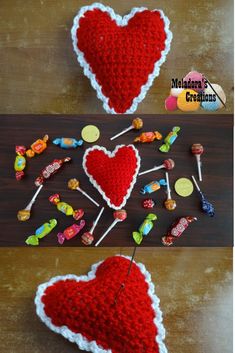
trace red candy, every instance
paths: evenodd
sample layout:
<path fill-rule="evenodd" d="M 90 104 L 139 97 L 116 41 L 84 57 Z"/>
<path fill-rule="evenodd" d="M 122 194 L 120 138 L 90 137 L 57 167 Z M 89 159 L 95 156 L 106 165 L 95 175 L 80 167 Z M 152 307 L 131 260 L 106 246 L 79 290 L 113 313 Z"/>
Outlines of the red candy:
<path fill-rule="evenodd" d="M 89 232 L 85 232 L 82 236 L 81 239 L 83 244 L 87 245 L 91 245 L 94 240 L 94 239 L 93 235 Z"/>
<path fill-rule="evenodd" d="M 164 159 L 163 165 L 164 163 L 164 167 L 168 170 L 170 170 L 174 168 L 175 164 L 175 162 L 171 159 L 166 159 L 165 161 Z"/>
<path fill-rule="evenodd" d="M 197 155 L 201 155 L 204 151 L 203 146 L 201 144 L 195 143 L 197 144 L 193 144 L 191 148 L 191 150 L 192 154 Z"/>
<path fill-rule="evenodd" d="M 69 157 L 67 157 L 63 159 L 56 159 L 51 163 L 48 165 L 43 169 L 42 168 L 41 174 L 40 176 L 36 178 L 35 183 L 36 186 L 40 186 L 44 181 L 48 179 L 53 175 L 58 172 L 58 171 L 62 166 L 64 163 L 69 161 L 72 159 Z"/>
<path fill-rule="evenodd" d="M 182 234 L 188 227 L 190 223 L 197 220 L 197 218 L 196 217 L 186 216 L 187 217 L 182 217 L 177 220 L 177 221 L 173 223 L 167 234 L 167 235 L 162 237 L 162 241 L 163 245 L 168 246 L 172 245 Z"/>
<path fill-rule="evenodd" d="M 146 199 L 142 201 L 142 207 L 146 209 L 150 209 L 154 207 L 155 206 L 155 202 L 150 198 L 148 199 Z"/>

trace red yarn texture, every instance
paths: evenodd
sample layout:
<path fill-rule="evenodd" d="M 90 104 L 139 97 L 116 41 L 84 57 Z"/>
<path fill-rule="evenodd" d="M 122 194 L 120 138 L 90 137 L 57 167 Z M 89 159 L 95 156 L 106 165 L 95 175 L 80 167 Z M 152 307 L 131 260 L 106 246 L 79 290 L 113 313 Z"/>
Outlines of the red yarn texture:
<path fill-rule="evenodd" d="M 96 80 L 102 88 L 102 92 L 109 100 L 108 104 L 110 108 L 114 108 L 117 113 L 125 113 L 131 106 L 134 98 L 140 95 L 141 87 L 147 83 L 149 74 L 153 72 L 155 62 L 161 58 L 161 53 L 165 48 L 166 33 L 164 27 L 164 22 L 158 11 L 152 12 L 148 10 L 136 14 L 131 18 L 126 26 L 118 26 L 115 21 L 111 19 L 109 14 L 98 9 L 94 9 L 86 12 L 79 22 L 79 27 L 77 31 L 78 49 L 83 52 L 86 60 L 89 64 L 93 73 L 96 75 Z"/>
<path fill-rule="evenodd" d="M 153 322 L 155 315 L 151 306 L 152 302 L 148 294 L 148 285 L 145 281 L 144 277 L 139 268 L 134 263 L 124 289 L 120 294 L 115 306 L 114 301 L 117 292 L 122 282 L 126 277 L 130 260 L 117 256 L 106 259 L 98 268 L 96 274 L 96 278 L 87 282 L 77 282 L 73 280 L 60 281 L 47 288 L 42 298 L 46 315 L 51 318 L 53 324 L 58 327 L 65 325 L 75 333 L 80 333 L 90 341 L 95 340 L 98 345 L 105 349 L 111 349 L 113 353 L 159 353 L 159 348 L 156 342 L 157 329 Z"/>
<path fill-rule="evenodd" d="M 136 154 L 132 147 L 128 146 L 121 146 L 116 152 L 115 156 L 111 157 L 107 155 L 104 151 L 97 149 L 92 150 L 87 154 L 86 159 L 86 168 L 89 175 L 93 177 L 93 178 L 100 187 L 112 204 L 118 207 L 121 205 L 124 199 L 127 194 L 134 177 L 136 171 L 137 165 L 137 159 Z"/>

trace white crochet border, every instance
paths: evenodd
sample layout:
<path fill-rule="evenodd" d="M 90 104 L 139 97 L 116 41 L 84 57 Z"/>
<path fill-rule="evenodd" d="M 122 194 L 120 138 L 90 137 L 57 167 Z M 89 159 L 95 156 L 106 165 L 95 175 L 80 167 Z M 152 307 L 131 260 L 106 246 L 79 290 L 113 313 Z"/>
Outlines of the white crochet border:
<path fill-rule="evenodd" d="M 80 18 L 84 16 L 85 12 L 95 9 L 99 9 L 104 12 L 107 12 L 113 20 L 115 20 L 118 26 L 126 26 L 128 22 L 136 13 L 145 11 L 149 9 L 144 7 L 140 7 L 132 8 L 131 12 L 127 15 L 123 17 L 115 13 L 113 9 L 100 3 L 93 3 L 92 5 L 88 6 L 81 7 L 81 8 L 75 17 L 73 21 L 73 25 L 71 29 L 71 33 L 73 45 L 74 50 L 77 56 L 77 60 L 83 69 L 84 73 L 90 80 L 92 87 L 96 90 L 98 98 L 103 102 L 103 106 L 104 110 L 108 113 L 115 114 L 119 114 L 114 109 L 109 107 L 108 102 L 108 98 L 102 92 L 102 86 L 100 86 L 96 79 L 96 75 L 92 71 L 92 69 L 89 64 L 86 60 L 83 52 L 78 49 L 76 33 L 79 26 L 79 22 Z M 137 97 L 134 98 L 131 107 L 123 114 L 133 114 L 136 110 L 139 104 L 145 97 L 149 89 L 152 85 L 154 80 L 159 74 L 161 65 L 166 61 L 166 57 L 170 49 L 172 39 L 173 35 L 169 28 L 170 22 L 168 18 L 161 9 L 155 9 L 154 11 L 158 11 L 165 24 L 164 28 L 166 33 L 165 48 L 161 53 L 161 59 L 155 62 L 155 63 L 153 72 L 149 74 L 148 79 L 146 84 L 142 85 L 140 93 Z"/>
<path fill-rule="evenodd" d="M 44 305 L 41 300 L 44 293 L 47 288 L 58 281 L 69 279 L 80 281 L 89 281 L 95 278 L 97 269 L 104 261 L 100 261 L 99 263 L 93 264 L 90 271 L 87 276 L 77 276 L 72 274 L 61 276 L 57 276 L 52 278 L 47 282 L 40 285 L 38 287 L 35 299 L 36 310 L 37 314 L 41 320 L 45 323 L 48 328 L 56 333 L 60 334 L 71 342 L 76 343 L 81 350 L 88 351 L 94 353 L 112 353 L 112 349 L 104 350 L 101 346 L 97 345 L 96 341 L 88 341 L 83 335 L 75 333 L 68 329 L 67 326 L 58 327 L 52 324 L 51 320 L 46 314 L 44 310 Z M 151 275 L 150 274 L 142 263 L 138 263 L 134 262 L 139 268 L 141 272 L 145 277 L 145 281 L 148 285 L 148 294 L 152 301 L 152 307 L 155 313 L 154 323 L 158 331 L 156 338 L 159 348 L 159 353 L 168 353 L 167 349 L 164 343 L 165 335 L 165 329 L 162 323 L 162 313 L 159 306 L 160 300 L 155 293 L 155 287 L 151 279 Z M 131 258 L 127 256 L 119 255 L 115 256 L 121 256 L 130 260 Z"/>
<path fill-rule="evenodd" d="M 137 177 L 140 167 L 140 161 L 141 161 L 138 150 L 136 149 L 134 145 L 130 144 L 128 145 L 117 145 L 114 150 L 113 152 L 108 151 L 106 148 L 101 146 L 95 145 L 85 151 L 83 158 L 83 167 L 85 172 L 93 186 L 99 191 L 103 198 L 107 203 L 109 207 L 118 210 L 125 206 L 127 201 L 130 196 L 134 186 L 136 182 Z M 118 206 L 116 206 L 110 202 L 112 201 L 107 197 L 105 193 L 100 186 L 93 177 L 88 171 L 86 166 L 87 156 L 91 151 L 96 150 L 100 150 L 102 151 L 111 158 L 114 157 L 117 151 L 124 146 L 132 148 L 134 152 L 136 157 L 137 163 L 136 169 L 131 183 L 126 195 L 125 196 L 122 203 Z"/>

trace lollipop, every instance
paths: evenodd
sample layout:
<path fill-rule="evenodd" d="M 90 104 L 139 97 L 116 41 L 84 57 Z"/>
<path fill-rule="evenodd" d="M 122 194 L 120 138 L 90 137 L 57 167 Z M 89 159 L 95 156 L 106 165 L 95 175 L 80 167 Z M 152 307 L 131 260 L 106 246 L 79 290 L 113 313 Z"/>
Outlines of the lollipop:
<path fill-rule="evenodd" d="M 201 166 L 201 155 L 204 151 L 203 146 L 200 144 L 197 143 L 192 145 L 191 150 L 192 154 L 195 155 L 197 163 L 198 172 L 199 180 L 202 181 Z"/>
<path fill-rule="evenodd" d="M 118 210 L 113 213 L 114 220 L 112 224 L 110 226 L 101 237 L 97 243 L 96 242 L 95 246 L 98 246 L 101 242 L 112 229 L 118 222 L 120 222 L 124 221 L 127 217 L 127 212 L 124 210 Z"/>
<path fill-rule="evenodd" d="M 164 173 L 166 174 L 167 190 L 167 199 L 164 203 L 165 208 L 170 211 L 174 210 L 176 207 L 176 201 L 172 199 L 171 198 L 171 191 L 169 181 L 169 177 L 168 172 Z"/>
<path fill-rule="evenodd" d="M 100 205 L 83 190 L 79 187 L 80 184 L 78 180 L 74 178 L 75 179 L 70 179 L 68 182 L 68 188 L 72 190 L 76 190 L 80 192 L 96 205 L 98 208 L 99 206 Z"/>
<path fill-rule="evenodd" d="M 98 224 L 98 222 L 104 210 L 104 206 L 100 211 L 91 228 L 89 231 L 84 233 L 81 238 L 82 239 L 82 243 L 86 245 L 88 245 L 92 244 L 92 243 L 94 239 L 93 233 L 97 224 Z"/>
<path fill-rule="evenodd" d="M 139 176 L 142 175 L 146 174 L 150 172 L 158 170 L 164 168 L 168 170 L 172 170 L 174 168 L 175 164 L 175 162 L 171 159 L 167 159 L 165 160 L 164 160 L 162 165 L 156 166 L 151 169 L 144 171 L 138 174 Z"/>
<path fill-rule="evenodd" d="M 29 203 L 26 207 L 25 209 L 21 210 L 18 211 L 17 216 L 18 220 L 21 221 L 26 221 L 30 218 L 31 214 L 31 210 L 32 206 L 34 203 L 37 197 L 43 186 L 42 184 L 37 190 L 33 197 Z"/>
<path fill-rule="evenodd" d="M 84 214 L 84 210 L 82 209 L 80 209 L 74 210 L 72 206 L 71 206 L 67 203 L 61 201 L 60 199 L 60 195 L 58 194 L 54 194 L 49 197 L 49 201 L 57 207 L 58 211 L 62 212 L 63 213 L 67 216 L 74 216 L 72 217 L 76 220 L 78 220 L 82 218 Z"/>
<path fill-rule="evenodd" d="M 181 236 L 184 231 L 188 228 L 189 224 L 197 220 L 197 218 L 196 217 L 186 216 L 178 219 L 174 222 L 166 235 L 162 237 L 162 241 L 163 245 L 168 246 L 172 245 L 175 241 L 176 240 Z"/>
<path fill-rule="evenodd" d="M 56 159 L 44 168 L 42 170 L 40 176 L 37 177 L 35 181 L 35 185 L 38 186 L 39 186 L 42 184 L 53 175 L 59 171 L 57 170 L 60 170 L 64 163 L 68 162 L 72 159 L 69 157 L 67 157 L 63 159 Z"/>
<path fill-rule="evenodd" d="M 59 244 L 63 244 L 65 239 L 68 240 L 69 240 L 76 236 L 85 225 L 85 221 L 82 219 L 79 224 L 80 225 L 74 224 L 68 227 L 62 232 L 58 233 L 57 236 Z"/>
<path fill-rule="evenodd" d="M 122 131 L 109 139 L 112 140 L 113 140 L 125 133 L 133 129 L 138 130 L 139 130 L 143 127 L 143 123 L 142 119 L 138 118 L 135 118 L 134 120 L 133 118 L 132 125 Z"/>
<path fill-rule="evenodd" d="M 200 195 L 201 199 L 201 207 L 203 211 L 204 212 L 211 217 L 213 217 L 215 213 L 215 211 L 213 205 L 208 201 L 206 199 L 200 189 L 198 185 L 194 176 L 192 176 L 193 181 Z"/>

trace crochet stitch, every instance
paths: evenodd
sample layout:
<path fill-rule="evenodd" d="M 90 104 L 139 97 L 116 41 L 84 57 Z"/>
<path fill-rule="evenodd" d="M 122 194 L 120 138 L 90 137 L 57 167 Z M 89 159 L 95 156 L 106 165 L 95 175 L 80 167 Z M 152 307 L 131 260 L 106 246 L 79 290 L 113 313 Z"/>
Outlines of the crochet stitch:
<path fill-rule="evenodd" d="M 151 277 L 143 264 L 133 262 L 132 267 L 124 288 L 119 294 L 115 305 L 116 294 L 126 277 L 131 258 L 122 256 L 114 256 L 92 266 L 91 272 L 86 276 L 67 275 L 54 277 L 48 282 L 41 284 L 38 288 L 35 300 L 37 314 L 44 323 L 53 331 L 60 334 L 71 342 L 76 343 L 80 349 L 96 353 L 168 353 L 164 344 L 165 332 L 162 322 L 162 314 L 159 308 L 159 300 L 155 293 Z"/>
<path fill-rule="evenodd" d="M 127 200 L 130 196 L 133 188 L 136 182 L 136 178 L 140 167 L 140 157 L 137 149 L 132 145 L 117 145 L 115 149 L 112 153 L 108 151 L 103 147 L 96 145 L 87 149 L 83 157 L 83 167 L 92 184 L 100 193 L 109 206 L 114 209 L 118 210 L 126 205 Z"/>
<path fill-rule="evenodd" d="M 73 26 L 71 32 L 74 50 L 77 56 L 77 59 L 84 71 L 84 73 L 90 80 L 93 87 L 97 91 L 97 96 L 103 103 L 103 107 L 108 113 L 117 114 L 124 113 L 128 114 L 132 113 L 136 110 L 138 105 L 145 97 L 155 78 L 159 75 L 161 66 L 165 61 L 170 48 L 172 37 L 172 33 L 169 29 L 170 20 L 164 15 L 162 10 L 155 9 L 151 11 L 143 7 L 137 8 L 133 8 L 129 14 L 123 17 L 116 14 L 112 8 L 107 7 L 100 3 L 95 3 L 92 5 L 82 7 L 74 19 Z"/>

